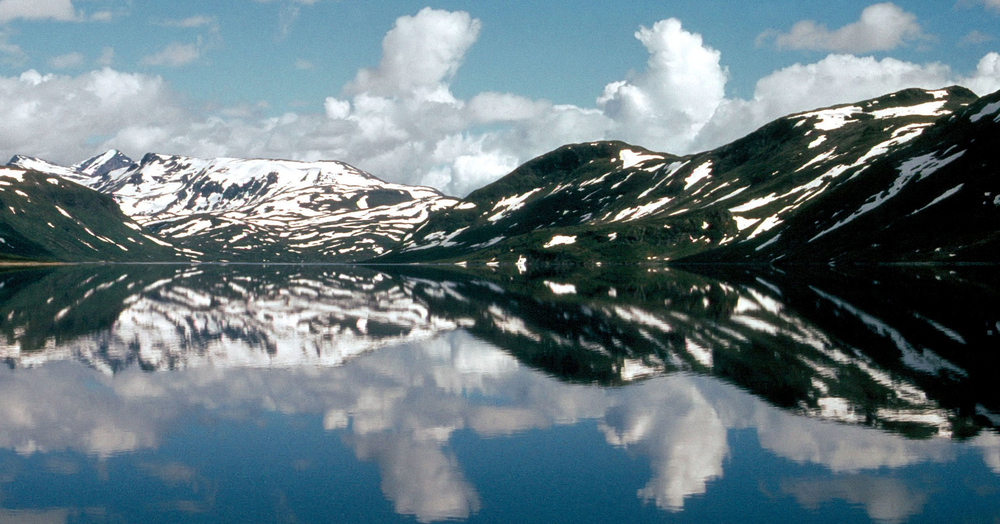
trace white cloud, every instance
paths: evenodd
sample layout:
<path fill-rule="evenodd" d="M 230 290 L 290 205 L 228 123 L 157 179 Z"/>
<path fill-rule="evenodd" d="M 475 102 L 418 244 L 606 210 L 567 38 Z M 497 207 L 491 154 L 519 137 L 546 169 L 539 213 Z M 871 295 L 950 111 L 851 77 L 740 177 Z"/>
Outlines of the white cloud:
<path fill-rule="evenodd" d="M 183 44 L 175 42 L 170 44 L 162 50 L 154 54 L 145 56 L 142 60 L 144 65 L 177 67 L 189 64 L 200 58 L 201 54 L 200 46 L 196 43 L 187 44 Z"/>
<path fill-rule="evenodd" d="M 300 58 L 296 60 L 294 65 L 296 69 L 301 70 L 310 70 L 315 68 L 315 65 L 311 62 L 307 60 Z"/>
<path fill-rule="evenodd" d="M 974 74 L 968 77 L 960 78 L 956 83 L 960 84 L 969 88 L 981 96 L 983 96 L 1000 90 L 1000 53 L 995 52 L 991 52 L 981 59 Z"/>
<path fill-rule="evenodd" d="M 463 195 L 502 176 L 526 160 L 568 143 L 618 138 L 656 150 L 680 154 L 718 147 L 784 115 L 831 105 L 858 101 L 909 87 L 938 88 L 954 84 L 965 85 L 982 95 L 1000 89 L 1000 54 L 987 54 L 969 76 L 956 75 L 945 63 L 915 64 L 894 59 L 835 54 L 811 64 L 795 64 L 760 79 L 750 99 L 725 98 L 727 74 L 719 52 L 706 45 L 700 35 L 685 30 L 677 20 L 665 20 L 635 33 L 650 53 L 646 69 L 607 86 L 592 108 L 556 104 L 508 93 L 484 92 L 462 101 L 451 92 L 451 82 L 480 31 L 480 23 L 467 14 L 426 9 L 399 19 L 383 41 L 383 56 L 377 67 L 361 70 L 339 95 L 327 98 L 321 113 L 293 113 L 267 118 L 258 109 L 222 108 L 207 117 L 185 104 L 156 77 L 105 70 L 75 77 L 43 77 L 33 72 L 20 78 L 0 79 L 0 155 L 29 154 L 69 165 L 113 146 L 137 157 L 149 151 L 197 156 L 234 156 L 344 160 L 389 181 L 431 185 L 453 195 Z M 175 44 L 145 60 L 148 65 L 180 65 L 200 58 L 210 45 Z M 114 104 L 94 104 L 90 86 L 100 78 L 120 79 L 135 88 L 122 94 Z"/>
<path fill-rule="evenodd" d="M 630 80 L 612 83 L 605 87 L 604 93 L 598 100 L 598 104 L 616 124 L 615 134 L 629 141 L 644 141 L 656 147 L 675 150 L 683 147 L 695 137 L 699 130 L 711 117 L 724 98 L 727 72 L 720 64 L 720 52 L 704 45 L 701 35 L 684 31 L 679 20 L 669 19 L 656 23 L 652 29 L 643 28 L 635 34 L 650 53 L 647 69 Z"/>
<path fill-rule="evenodd" d="M 184 114 L 161 78 L 144 75 L 121 73 L 107 68 L 73 77 L 41 74 L 33 70 L 12 78 L 0 77 L 0 113 L 6 116 L 0 120 L 0 151 L 19 151 L 63 161 L 86 158 L 94 152 L 93 139 L 117 135 L 130 126 L 143 126 L 155 122 L 173 122 L 184 121 Z"/>
<path fill-rule="evenodd" d="M 466 52 L 477 39 L 482 24 L 464 12 L 452 12 L 424 8 L 416 16 L 401 16 L 383 40 L 383 55 L 378 68 L 360 70 L 354 81 L 346 87 L 346 91 L 353 94 L 364 93 L 381 96 L 410 96 L 443 102 L 450 102 L 454 100 L 447 88 L 447 84 L 458 70 Z"/>
<path fill-rule="evenodd" d="M 27 19 L 31 20 L 48 19 L 67 21 L 75 20 L 76 16 L 71 0 L 0 0 L 0 23 L 6 22 L 17 19 Z"/>
<path fill-rule="evenodd" d="M 327 117 L 334 120 L 342 120 L 347 118 L 350 114 L 351 109 L 349 101 L 336 99 L 337 98 L 329 97 L 325 101 L 324 107 Z"/>
<path fill-rule="evenodd" d="M 53 57 L 48 60 L 48 65 L 54 69 L 67 69 L 78 68 L 83 65 L 85 58 L 81 53 L 77 52 L 70 53 Z"/>
<path fill-rule="evenodd" d="M 856 53 L 891 50 L 914 40 L 926 39 L 916 16 L 891 3 L 881 3 L 868 6 L 862 13 L 858 21 L 832 31 L 819 23 L 809 20 L 799 22 L 787 33 L 766 32 L 760 36 L 764 39 L 774 35 L 776 46 L 781 49 L 810 50 Z"/>
<path fill-rule="evenodd" d="M 796 64 L 778 71 L 758 81 L 753 98 L 749 100 L 730 99 L 721 104 L 713 118 L 700 132 L 693 145 L 695 149 L 705 149 L 718 146 L 741 137 L 773 120 L 789 114 L 816 108 L 858 101 L 913 87 L 938 88 L 956 83 L 948 66 L 938 63 L 921 65 L 889 58 L 877 60 L 872 57 L 858 57 L 851 55 L 831 55 L 818 62 L 806 65 Z"/>

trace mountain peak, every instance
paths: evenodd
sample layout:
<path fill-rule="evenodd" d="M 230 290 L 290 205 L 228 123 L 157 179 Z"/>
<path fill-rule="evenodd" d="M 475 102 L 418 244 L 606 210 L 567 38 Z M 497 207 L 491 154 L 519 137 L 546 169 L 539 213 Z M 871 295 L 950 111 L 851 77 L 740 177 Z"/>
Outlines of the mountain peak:
<path fill-rule="evenodd" d="M 133 160 L 116 149 L 112 149 L 101 154 L 91 158 L 73 166 L 71 168 L 81 174 L 96 178 L 99 178 L 111 172 L 119 169 L 128 168 L 135 164 Z"/>

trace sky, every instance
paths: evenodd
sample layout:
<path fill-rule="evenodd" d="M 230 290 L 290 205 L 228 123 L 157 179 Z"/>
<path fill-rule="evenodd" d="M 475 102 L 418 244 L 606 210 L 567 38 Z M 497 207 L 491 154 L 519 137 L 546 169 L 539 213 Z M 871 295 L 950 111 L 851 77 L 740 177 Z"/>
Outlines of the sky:
<path fill-rule="evenodd" d="M 867 99 L 910 87 L 934 89 L 958 83 L 984 96 L 1000 89 L 1000 0 L 961 0 L 808 2 L 781 0 L 749 2 L 638 0 L 627 2 L 564 0 L 524 2 L 303 0 L 0 0 L 0 158 L 23 154 L 69 165 L 116 147 L 136 159 L 148 152 L 205 157 L 223 156 L 345 161 L 389 181 L 431 186 L 459 197 L 504 175 L 531 158 L 568 143 L 616 139 L 658 151 L 683 154 L 719 147 L 787 114 Z"/>

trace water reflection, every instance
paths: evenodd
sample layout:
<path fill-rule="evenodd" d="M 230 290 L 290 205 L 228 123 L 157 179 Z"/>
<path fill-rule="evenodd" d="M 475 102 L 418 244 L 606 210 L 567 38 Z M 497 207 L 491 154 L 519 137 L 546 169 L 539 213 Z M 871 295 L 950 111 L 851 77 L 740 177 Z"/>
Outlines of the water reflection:
<path fill-rule="evenodd" d="M 481 487 L 497 481 L 468 468 L 467 437 L 517 439 L 591 421 L 605 445 L 642 458 L 649 472 L 632 490 L 630 511 L 695 512 L 690 501 L 712 496 L 714 487 L 732 478 L 745 446 L 734 447 L 733 432 L 752 432 L 760 449 L 789 465 L 772 475 L 773 497 L 795 501 L 798 511 L 821 511 L 833 501 L 843 501 L 875 520 L 902 521 L 928 512 L 942 486 L 884 473 L 933 464 L 969 469 L 970 460 L 984 471 L 985 511 L 1000 512 L 988 491 L 1000 488 L 1000 437 L 996 432 L 997 395 L 984 385 L 997 366 L 987 327 L 996 311 L 952 312 L 948 301 L 900 310 L 896 301 L 907 297 L 852 291 L 837 274 L 803 287 L 780 275 L 727 275 L 724 281 L 681 272 L 547 276 L 533 280 L 510 280 L 500 275 L 468 277 L 430 272 L 402 274 L 353 268 L 128 266 L 0 273 L 1 353 L 11 367 L 0 375 L 0 448 L 12 451 L 0 464 L 3 506 L 25 518 L 92 520 L 83 508 L 108 507 L 103 515 L 150 520 L 149 514 L 235 518 L 233 499 L 256 483 L 297 485 L 294 478 L 332 490 L 346 490 L 328 479 L 331 471 L 360 467 L 329 463 L 331 450 L 343 445 L 362 464 L 376 465 L 378 488 L 396 513 L 424 522 L 505 514 Z M 112 495 L 65 497 L 66 482 L 52 482 L 45 500 L 29 489 L 57 477 L 100 484 L 108 494 L 125 478 L 143 479 L 127 488 L 149 497 L 147 505 L 132 509 Z M 332 511 L 329 492 L 308 499 L 283 491 L 262 493 L 269 511 L 324 515 Z M 996 288 L 958 279 L 956 275 L 917 272 L 934 283 L 950 280 L 965 297 L 989 298 Z M 213 428 L 237 428 L 244 447 L 227 448 Z M 560 461 L 596 450 L 567 448 L 563 457 L 520 457 L 525 460 Z M 296 445 L 310 434 L 336 436 L 335 441 Z M 552 283 L 575 286 L 575 294 L 553 294 Z M 206 452 L 177 451 L 178 442 Z"/>

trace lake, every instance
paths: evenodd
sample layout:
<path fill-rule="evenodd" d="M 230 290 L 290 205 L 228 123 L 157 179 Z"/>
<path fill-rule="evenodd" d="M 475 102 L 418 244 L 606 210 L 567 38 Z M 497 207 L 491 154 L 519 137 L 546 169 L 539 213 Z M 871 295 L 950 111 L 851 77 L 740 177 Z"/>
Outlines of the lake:
<path fill-rule="evenodd" d="M 765 268 L 627 268 L 562 271 L 462 273 L 441 268 L 266 265 L 81 265 L 0 271 L 0 432 L 0 522 L 777 522 L 998 522 L 1000 510 L 1000 278 L 993 267 L 866 267 L 788 272 Z"/>

